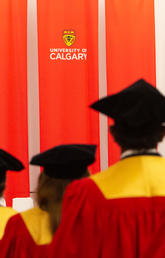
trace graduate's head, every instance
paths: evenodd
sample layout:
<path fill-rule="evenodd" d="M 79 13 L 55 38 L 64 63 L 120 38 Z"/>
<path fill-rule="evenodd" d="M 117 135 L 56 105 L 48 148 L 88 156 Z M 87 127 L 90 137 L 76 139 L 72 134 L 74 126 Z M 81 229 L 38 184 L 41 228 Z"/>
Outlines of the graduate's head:
<path fill-rule="evenodd" d="M 6 183 L 6 173 L 8 170 L 13 171 L 20 171 L 25 168 L 24 167 L 22 163 L 17 159 L 13 156 L 7 152 L 1 149 L 0 150 L 0 197 L 2 197 L 5 189 Z"/>
<path fill-rule="evenodd" d="M 142 79 L 141 79 L 136 82 L 130 86 L 118 93 L 104 98 L 94 103 L 91 107 L 96 110 L 108 116 L 114 120 L 114 125 L 110 126 L 110 130 L 116 142 L 118 143 L 122 150 L 133 149 L 138 150 L 155 148 L 158 143 L 162 140 L 165 134 L 165 128 L 163 124 L 165 121 L 165 97 L 153 86 Z"/>
<path fill-rule="evenodd" d="M 89 176 L 88 166 L 94 162 L 95 160 L 96 145 L 76 144 L 68 145 L 62 145 L 55 147 L 33 157 L 31 161 L 31 165 L 38 165 L 43 167 L 43 171 L 40 176 L 37 191 L 37 200 L 40 208 L 49 212 L 50 218 L 51 230 L 53 234 L 55 232 L 59 224 L 61 216 L 61 208 L 64 192 L 69 183 L 70 183 L 74 180 Z"/>
<path fill-rule="evenodd" d="M 123 130 L 122 126 L 116 124 L 111 126 L 110 127 L 110 131 L 114 138 L 114 139 L 119 146 L 120 146 L 122 151 L 133 149 L 131 150 L 143 150 L 152 149 L 156 148 L 158 143 L 162 141 L 162 140 L 165 135 L 165 127 L 161 125 L 157 127 L 153 128 L 154 127 L 150 127 L 150 130 L 146 133 L 141 129 L 139 127 L 139 134 L 128 132 L 130 131 L 123 131 Z M 141 136 L 140 134 L 141 131 Z"/>

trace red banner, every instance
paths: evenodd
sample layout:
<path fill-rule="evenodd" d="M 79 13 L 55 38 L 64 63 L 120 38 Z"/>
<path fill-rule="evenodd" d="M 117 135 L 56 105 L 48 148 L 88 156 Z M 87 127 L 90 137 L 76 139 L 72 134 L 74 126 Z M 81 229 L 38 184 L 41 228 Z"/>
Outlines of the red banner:
<path fill-rule="evenodd" d="M 72 0 L 68 1 L 64 0 L 57 1 L 51 0 L 47 1 L 43 0 L 38 0 L 38 20 L 39 42 L 39 74 L 40 96 L 40 121 L 41 143 L 41 151 L 49 148 L 55 145 L 69 143 L 95 143 L 99 144 L 99 115 L 87 107 L 98 98 L 98 20 L 98 3 L 94 0 Z M 100 170 L 99 161 L 93 167 L 93 172 Z"/>
<path fill-rule="evenodd" d="M 29 186 L 28 163 L 28 138 L 27 115 L 27 59 L 26 55 L 27 51 L 27 13 L 26 15 L 27 8 L 27 4 L 25 0 L 0 0 L 0 29 L 1 33 L 0 46 L 0 108 L 1 112 L 0 127 L 0 148 L 3 148 L 20 159 L 25 165 L 28 168 L 19 174 L 13 173 L 8 174 L 6 197 L 7 203 L 11 205 L 11 199 L 15 197 L 22 197 L 29 196 Z"/>
<path fill-rule="evenodd" d="M 144 78 L 151 83 L 155 84 L 156 77 L 155 66 L 155 40 L 154 7 L 154 0 L 128 0 L 122 1 L 114 0 L 112 1 L 106 0 L 106 12 L 107 46 L 107 70 L 108 90 L 108 94 L 112 94 L 120 91 L 123 87 L 127 86 L 140 78 Z M 120 155 L 119 149 L 110 135 L 109 140 L 109 163 L 112 164 L 118 160 Z"/>

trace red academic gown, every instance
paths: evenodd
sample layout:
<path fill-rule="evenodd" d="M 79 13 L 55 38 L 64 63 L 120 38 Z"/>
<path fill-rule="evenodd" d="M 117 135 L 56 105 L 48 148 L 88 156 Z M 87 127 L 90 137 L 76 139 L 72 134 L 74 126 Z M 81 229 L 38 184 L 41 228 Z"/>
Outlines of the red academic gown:
<path fill-rule="evenodd" d="M 151 240 L 156 233 L 165 223 L 165 159 L 158 156 L 146 156 L 144 155 L 125 158 L 109 168 L 105 171 L 84 179 L 74 182 L 68 186 L 64 195 L 62 217 L 61 223 L 54 237 L 49 253 L 51 258 L 136 258 L 143 258 L 146 250 Z M 162 257 L 165 257 L 165 253 Z"/>
<path fill-rule="evenodd" d="M 44 211 L 37 207 L 30 210 L 23 212 L 12 217 L 8 222 L 6 226 L 5 232 L 1 242 L 0 249 L 0 258 L 18 258 L 47 257 L 49 244 L 51 243 L 52 239 L 52 235 L 50 231 L 49 218 L 48 213 Z"/>
<path fill-rule="evenodd" d="M 1 244 L 1 240 L 3 237 L 6 225 L 8 221 L 11 217 L 17 213 L 14 209 L 6 207 L 0 207 L 0 242 Z"/>
<path fill-rule="evenodd" d="M 144 258 L 164 258 L 165 256 L 165 223 L 164 221 L 164 225 L 161 226 L 157 232 L 152 238 L 148 245 L 147 251 L 146 252 L 144 256 Z"/>

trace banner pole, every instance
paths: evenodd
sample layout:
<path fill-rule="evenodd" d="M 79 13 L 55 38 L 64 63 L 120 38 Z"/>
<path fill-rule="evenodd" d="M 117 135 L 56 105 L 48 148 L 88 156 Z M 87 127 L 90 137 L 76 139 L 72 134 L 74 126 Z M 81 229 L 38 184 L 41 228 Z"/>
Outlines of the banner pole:
<path fill-rule="evenodd" d="M 27 62 L 28 94 L 28 133 L 29 155 L 29 161 L 32 156 L 40 152 L 40 131 L 39 108 L 39 85 L 38 62 L 38 45 L 37 22 L 37 0 L 27 0 Z M 30 186 L 30 192 L 33 196 L 36 189 L 38 180 L 38 176 L 40 172 L 40 168 L 33 166 L 29 166 Z"/>
<path fill-rule="evenodd" d="M 99 13 L 99 27 L 98 31 L 99 53 L 99 98 L 101 98 L 107 96 L 107 88 L 106 59 L 106 34 L 105 15 L 105 0 L 98 0 L 99 8 L 98 7 Z M 108 165 L 108 124 L 107 117 L 101 114 L 99 115 L 100 133 L 100 158 L 101 170 L 107 169 Z"/>

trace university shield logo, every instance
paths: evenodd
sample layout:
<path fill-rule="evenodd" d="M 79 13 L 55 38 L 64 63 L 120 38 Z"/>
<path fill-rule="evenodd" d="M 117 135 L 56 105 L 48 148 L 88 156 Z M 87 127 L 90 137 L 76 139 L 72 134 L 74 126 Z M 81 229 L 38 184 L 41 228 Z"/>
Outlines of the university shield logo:
<path fill-rule="evenodd" d="M 63 38 L 64 42 L 68 47 L 72 46 L 75 41 L 76 37 L 75 32 L 72 30 L 65 30 L 63 33 Z"/>

